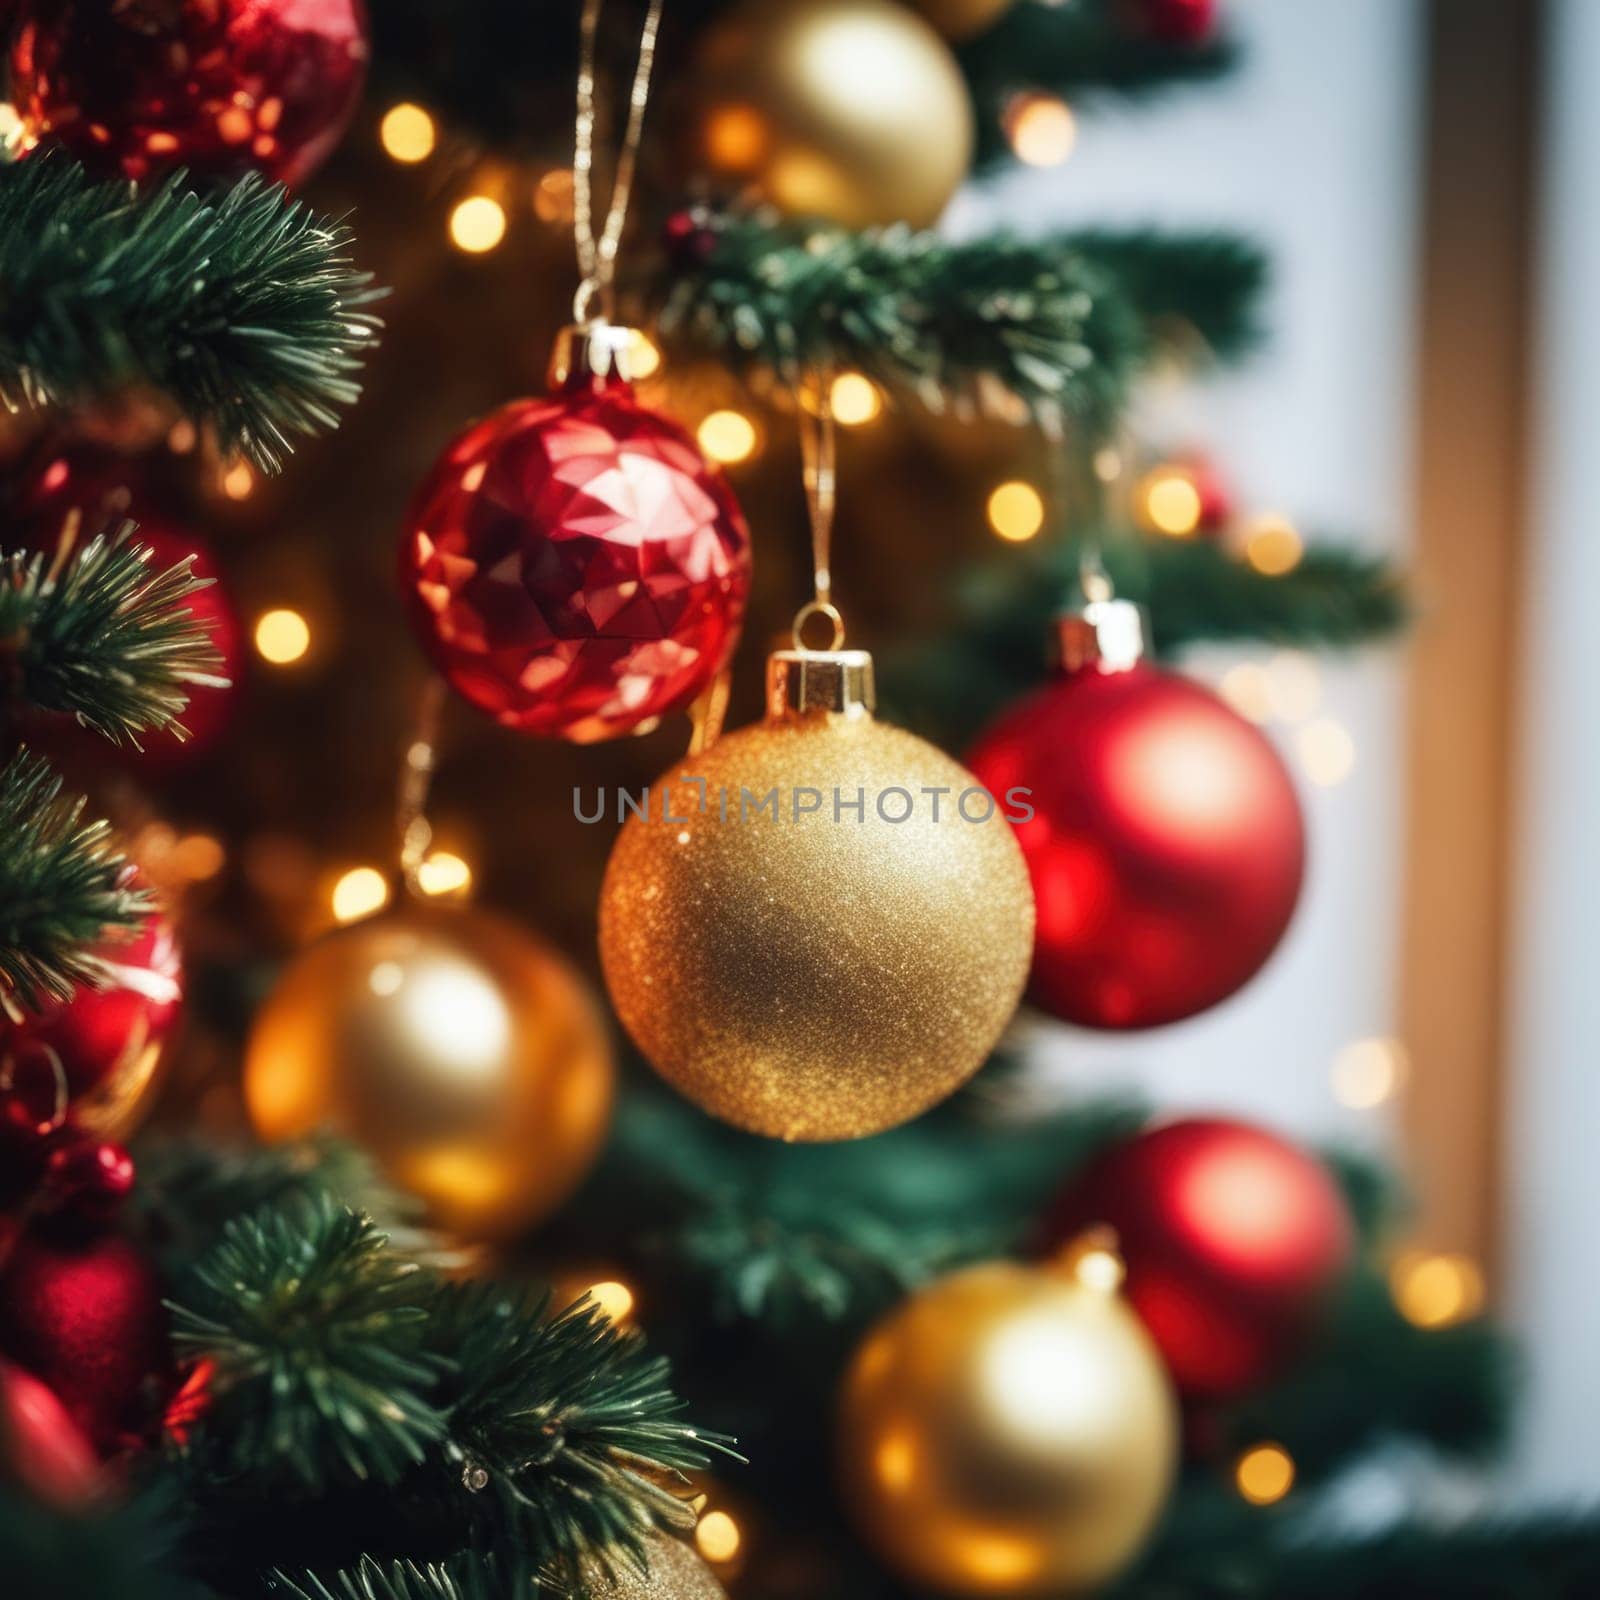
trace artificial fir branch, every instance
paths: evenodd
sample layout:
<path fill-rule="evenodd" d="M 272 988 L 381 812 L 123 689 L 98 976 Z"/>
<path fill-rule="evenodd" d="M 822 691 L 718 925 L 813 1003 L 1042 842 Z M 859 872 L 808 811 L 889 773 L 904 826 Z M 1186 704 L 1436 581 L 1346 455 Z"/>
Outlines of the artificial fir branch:
<path fill-rule="evenodd" d="M 0 771 L 0 1009 L 35 1008 L 48 998 L 66 999 L 79 984 L 99 982 L 107 973 L 106 962 L 89 948 L 111 927 L 133 927 L 149 908 L 148 895 L 128 882 L 125 858 L 112 846 L 108 822 L 82 823 L 83 799 L 63 797 L 61 781 L 45 761 L 27 750 L 18 750 Z"/>
<path fill-rule="evenodd" d="M 367 1556 L 351 1567 L 327 1577 L 308 1572 L 273 1572 L 265 1583 L 266 1593 L 294 1600 L 502 1600 L 511 1595 L 531 1596 L 534 1592 L 530 1579 L 508 1579 L 494 1559 L 469 1552 L 444 1562 L 380 1561 Z"/>
<path fill-rule="evenodd" d="M 661 326 L 742 370 L 770 374 L 791 389 L 818 375 L 853 368 L 934 410 L 950 407 L 1014 417 L 1019 410 L 1055 435 L 1071 427 L 1095 437 L 1112 423 L 1148 341 L 1138 318 L 1094 262 L 1051 241 L 999 237 L 958 244 L 898 227 L 864 233 L 778 221 L 765 212 L 734 212 L 717 219 L 714 246 L 703 263 L 681 267 L 665 293 Z"/>
<path fill-rule="evenodd" d="M 181 174 L 147 192 L 121 182 L 91 180 L 77 162 L 43 153 L 0 169 L 0 393 L 8 404 L 77 403 L 128 381 L 142 382 L 165 392 L 189 417 L 212 424 L 224 449 L 242 452 L 263 470 L 276 470 L 295 437 L 329 429 L 360 391 L 353 375 L 376 334 L 371 281 L 349 261 L 350 233 L 252 174 L 214 200 L 191 191 Z"/>
<path fill-rule="evenodd" d="M 194 576 L 191 556 L 165 570 L 153 564 L 152 551 L 133 540 L 134 525 L 126 522 L 118 531 L 94 538 L 68 554 L 58 574 L 43 553 L 0 555 L 0 652 L 13 663 L 18 698 L 39 709 L 72 713 L 78 721 L 116 742 L 134 743 L 147 730 L 167 730 L 185 736 L 179 721 L 191 685 L 227 686 L 216 671 L 222 661 L 205 628 L 184 602 L 213 581 Z"/>
<path fill-rule="evenodd" d="M 217 1600 L 182 1573 L 178 1550 L 186 1530 L 177 1499 L 168 1488 L 139 1492 L 123 1498 L 110 1497 L 70 1510 L 50 1505 L 6 1483 L 0 1483 L 0 1590 L 11 1600 L 188 1600 Z"/>

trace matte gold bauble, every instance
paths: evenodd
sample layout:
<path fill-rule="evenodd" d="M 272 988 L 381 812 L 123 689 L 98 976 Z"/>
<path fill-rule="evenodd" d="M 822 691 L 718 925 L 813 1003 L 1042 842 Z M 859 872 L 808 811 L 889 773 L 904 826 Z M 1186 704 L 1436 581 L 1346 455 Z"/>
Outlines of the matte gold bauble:
<path fill-rule="evenodd" d="M 888 0 L 751 0 L 714 25 L 701 48 L 695 75 L 694 162 L 722 178 L 754 186 L 764 198 L 789 215 L 821 217 L 853 228 L 902 221 L 921 228 L 934 222 L 968 173 L 973 155 L 974 119 L 966 85 L 948 46 L 922 17 Z"/>
<path fill-rule="evenodd" d="M 1011 7 L 1013 0 L 908 0 L 913 8 L 926 18 L 935 29 L 947 39 L 962 40 L 973 37 L 994 25 Z"/>
<path fill-rule="evenodd" d="M 860 1345 L 842 1387 L 839 1445 L 845 1503 L 869 1545 L 907 1581 L 956 1595 L 1055 1596 L 1105 1582 L 1140 1550 L 1167 1498 L 1177 1455 L 1178 1413 L 1170 1381 L 1144 1328 L 1113 1289 L 1092 1286 L 1067 1271 L 993 1263 L 958 1272 L 920 1291 L 887 1316 Z"/>
<path fill-rule="evenodd" d="M 609 1574 L 594 1571 L 585 1575 L 582 1600 L 726 1600 L 726 1592 L 706 1563 L 681 1540 L 662 1534 L 646 1541 L 647 1572 L 642 1573 L 619 1561 Z"/>
<path fill-rule="evenodd" d="M 263 1138 L 280 1141 L 327 1127 L 367 1145 L 396 1184 L 422 1198 L 439 1224 L 468 1238 L 504 1238 L 549 1213 L 591 1164 L 607 1125 L 615 1072 L 605 1026 L 583 982 L 559 955 L 508 921 L 477 911 L 409 904 L 337 931 L 311 946 L 290 965 L 257 1017 L 247 1053 L 244 1087 L 251 1118 Z"/>
<path fill-rule="evenodd" d="M 652 787 L 648 816 L 632 816 L 618 837 L 602 888 L 599 950 L 617 1014 L 656 1069 L 688 1098 L 741 1128 L 790 1140 L 836 1140 L 870 1135 L 912 1118 L 952 1092 L 979 1068 L 1016 1008 L 1032 956 L 1033 900 L 1023 861 L 1004 813 L 966 769 L 917 737 L 870 715 L 870 659 L 863 652 L 789 652 L 771 659 L 767 718 L 681 763 Z"/>

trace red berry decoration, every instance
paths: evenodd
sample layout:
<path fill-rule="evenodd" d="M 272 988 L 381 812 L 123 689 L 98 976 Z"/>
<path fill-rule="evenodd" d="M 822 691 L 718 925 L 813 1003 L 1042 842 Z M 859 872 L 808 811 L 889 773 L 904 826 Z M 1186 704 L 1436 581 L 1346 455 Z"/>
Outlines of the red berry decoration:
<path fill-rule="evenodd" d="M 16 1482 L 37 1499 L 63 1510 L 81 1509 L 96 1500 L 106 1489 L 105 1475 L 96 1453 L 61 1402 L 45 1384 L 12 1363 L 0 1359 L 0 1481 Z"/>
<path fill-rule="evenodd" d="M 1071 1023 L 1102 1029 L 1144 1029 L 1192 1016 L 1228 998 L 1256 973 L 1276 948 L 1291 919 L 1303 880 L 1305 847 L 1303 821 L 1293 783 L 1271 742 L 1206 688 L 1144 660 L 1141 612 L 1126 602 L 1102 598 L 1063 622 L 1063 670 L 1054 680 L 1008 712 L 981 738 L 968 763 L 995 796 L 1022 788 L 1034 815 L 1015 824 L 1035 890 L 1038 920 L 1030 995 L 1039 1005 Z"/>
<path fill-rule="evenodd" d="M 1352 1261 L 1356 1235 L 1346 1200 L 1329 1170 L 1311 1154 L 1264 1130 L 1221 1118 L 1184 1120 L 1149 1129 L 1101 1154 L 1061 1195 L 1048 1215 L 1043 1242 L 1051 1250 L 1065 1245 L 1095 1223 L 1114 1228 L 1126 1269 L 1126 1294 L 1165 1357 L 1180 1393 L 1192 1399 L 1221 1399 L 1250 1391 L 1280 1373 L 1304 1347 L 1331 1292 Z"/>
<path fill-rule="evenodd" d="M 370 51 L 364 0 L 66 0 L 22 0 L 11 47 L 11 91 L 29 140 L 56 142 L 98 170 L 140 181 L 181 167 L 203 178 L 232 178 L 254 169 L 279 182 L 298 183 L 318 167 L 338 142 L 357 104 Z"/>
<path fill-rule="evenodd" d="M 90 1221 L 107 1221 L 132 1191 L 136 1167 L 127 1151 L 115 1143 L 70 1137 L 50 1152 L 43 1179 L 48 1204 Z"/>
<path fill-rule="evenodd" d="M 34 1228 L 20 1237 L 0 1273 L 0 1351 L 44 1382 L 60 1400 L 71 1418 L 103 1456 L 144 1439 L 157 1421 L 166 1398 L 169 1354 L 161 1287 L 153 1267 L 133 1244 L 116 1233 L 98 1232 L 87 1238 L 59 1238 Z"/>
<path fill-rule="evenodd" d="M 641 405 L 615 365 L 632 335 L 600 325 L 574 331 L 570 369 L 548 398 L 515 401 L 460 434 L 438 461 L 413 502 L 401 550 L 401 585 L 418 637 L 442 674 L 465 699 L 516 731 L 588 743 L 643 730 L 692 701 L 720 671 L 735 646 L 750 584 L 750 544 L 746 523 L 725 481 L 677 423 Z"/>

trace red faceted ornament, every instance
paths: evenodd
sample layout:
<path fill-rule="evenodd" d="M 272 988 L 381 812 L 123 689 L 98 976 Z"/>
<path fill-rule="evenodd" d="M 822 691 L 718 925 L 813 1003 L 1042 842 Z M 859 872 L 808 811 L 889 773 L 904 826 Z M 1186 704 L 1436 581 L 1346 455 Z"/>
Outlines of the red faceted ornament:
<path fill-rule="evenodd" d="M 1284 1370 L 1305 1347 L 1334 1287 L 1352 1264 L 1355 1229 L 1345 1198 L 1328 1168 L 1309 1153 L 1262 1129 L 1219 1118 L 1184 1120 L 1149 1129 L 1101 1154 L 1058 1198 L 1047 1217 L 1042 1242 L 1047 1251 L 1063 1247 L 1095 1223 L 1113 1227 L 1126 1268 L 1125 1292 L 1160 1349 L 1182 1394 L 1193 1399 L 1223 1399 L 1255 1389 Z"/>
<path fill-rule="evenodd" d="M 0 1273 L 0 1351 L 43 1381 L 54 1392 L 71 1418 L 103 1456 L 144 1439 L 158 1421 L 167 1393 L 170 1358 L 160 1282 L 152 1265 L 132 1243 L 114 1232 L 64 1239 L 30 1230 L 18 1240 Z"/>
<path fill-rule="evenodd" d="M 66 1002 L 51 1002 L 16 1025 L 0 1021 L 0 1062 L 51 1053 L 62 1069 L 71 1101 L 95 1092 L 117 1111 L 103 1123 L 106 1130 L 120 1127 L 152 1083 L 162 1049 L 179 1020 L 183 990 L 182 956 L 168 918 L 154 910 L 133 933 L 109 936 L 96 950 L 112 967 L 111 983 L 100 989 L 81 985 Z M 92 1113 L 86 1120 L 99 1130 L 103 1121 Z"/>
<path fill-rule="evenodd" d="M 364 0 L 94 0 L 24 0 L 18 7 L 11 51 L 11 91 L 29 140 L 59 143 L 97 170 L 140 181 L 181 167 L 204 178 L 232 178 L 256 169 L 277 182 L 298 183 L 320 165 L 340 139 L 358 101 L 370 51 Z"/>
<path fill-rule="evenodd" d="M 1291 779 L 1271 742 L 1204 687 L 1143 660 L 1137 608 L 1115 600 L 1093 603 L 1063 626 L 1074 630 L 1062 674 L 1001 717 L 979 742 L 968 763 L 994 795 L 1024 790 L 1033 815 L 1014 824 L 1030 871 L 1038 909 L 1031 995 L 1037 1004 L 1069 1022 L 1100 1029 L 1145 1029 L 1198 1014 L 1233 994 L 1263 966 L 1290 923 L 1303 880 L 1305 849 L 1302 815 Z"/>
<path fill-rule="evenodd" d="M 63 1510 L 81 1509 L 100 1497 L 107 1488 L 105 1475 L 95 1451 L 54 1393 L 38 1379 L 9 1361 L 0 1360 L 0 1481 L 15 1482 L 39 1500 Z"/>
<path fill-rule="evenodd" d="M 725 665 L 736 643 L 750 584 L 750 542 L 742 514 L 724 479 L 677 423 L 641 405 L 631 387 L 585 343 L 551 397 L 513 402 L 460 434 L 438 461 L 413 502 L 400 552 L 401 587 L 420 641 L 442 674 L 462 696 L 508 729 L 588 743 L 646 729 L 694 699 Z"/>

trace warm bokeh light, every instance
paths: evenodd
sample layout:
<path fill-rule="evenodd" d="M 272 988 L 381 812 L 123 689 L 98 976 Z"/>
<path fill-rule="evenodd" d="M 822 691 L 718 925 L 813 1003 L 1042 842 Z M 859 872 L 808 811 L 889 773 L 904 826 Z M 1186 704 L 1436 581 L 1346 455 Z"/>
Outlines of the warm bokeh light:
<path fill-rule="evenodd" d="M 1164 465 L 1151 471 L 1141 480 L 1136 501 L 1136 511 L 1140 521 L 1152 530 L 1176 538 L 1192 537 L 1198 529 L 1203 508 L 1200 494 L 1192 475 L 1181 467 Z"/>
<path fill-rule="evenodd" d="M 628 1285 L 618 1280 L 609 1279 L 590 1284 L 586 1291 L 591 1301 L 607 1319 L 614 1323 L 620 1324 L 628 1318 L 635 1306 L 635 1295 Z"/>
<path fill-rule="evenodd" d="M 1221 695 L 1233 709 L 1248 720 L 1259 724 L 1269 720 L 1273 710 L 1272 681 L 1266 667 L 1256 661 L 1239 662 L 1224 673 L 1218 686 Z"/>
<path fill-rule="evenodd" d="M 1113 446 L 1103 446 L 1095 452 L 1092 463 L 1094 473 L 1098 480 L 1104 483 L 1112 483 L 1121 476 L 1123 469 L 1123 460 L 1120 451 Z"/>
<path fill-rule="evenodd" d="M 701 448 L 711 460 L 725 464 L 735 464 L 748 459 L 756 450 L 758 438 L 754 422 L 742 413 L 732 410 L 719 410 L 708 414 L 700 424 L 697 435 Z"/>
<path fill-rule="evenodd" d="M 1101 1293 L 1113 1293 L 1122 1285 L 1125 1275 L 1124 1263 L 1115 1250 L 1103 1244 L 1096 1244 L 1079 1252 L 1072 1264 L 1074 1275 L 1083 1286 Z"/>
<path fill-rule="evenodd" d="M 1310 781 L 1322 787 L 1334 786 L 1347 779 L 1355 766 L 1356 750 L 1353 738 L 1344 726 L 1332 718 L 1323 717 L 1307 724 L 1299 730 L 1296 741 L 1302 767 Z"/>
<path fill-rule="evenodd" d="M 176 875 L 193 882 L 201 882 L 216 876 L 226 862 L 225 849 L 221 841 L 210 835 L 198 833 L 184 836 L 173 845 L 168 863 Z"/>
<path fill-rule="evenodd" d="M 1263 1443 L 1250 1448 L 1239 1457 L 1235 1467 L 1235 1483 L 1241 1497 L 1251 1504 L 1261 1506 L 1273 1504 L 1288 1494 L 1294 1483 L 1295 1469 L 1293 1459 L 1281 1445 L 1274 1443 Z"/>
<path fill-rule="evenodd" d="M 440 850 L 432 853 L 419 864 L 416 875 L 417 887 L 428 896 L 440 896 L 465 892 L 472 884 L 472 872 L 469 864 L 460 856 L 448 851 Z"/>
<path fill-rule="evenodd" d="M 573 221 L 574 201 L 574 174 L 570 168 L 558 168 L 544 174 L 535 186 L 533 203 L 535 214 L 541 222 L 564 225 Z"/>
<path fill-rule="evenodd" d="M 256 482 L 255 472 L 247 462 L 240 461 L 235 463 L 226 470 L 221 479 L 221 487 L 227 497 L 234 500 L 244 500 L 253 493 Z"/>
<path fill-rule="evenodd" d="M 194 451 L 198 442 L 198 431 L 195 424 L 187 418 L 182 418 L 172 424 L 167 436 L 167 447 L 173 454 L 184 455 Z"/>
<path fill-rule="evenodd" d="M 388 902 L 390 890 L 387 878 L 374 867 L 358 866 L 343 873 L 334 885 L 330 903 L 335 918 L 341 923 L 349 923 L 379 910 Z"/>
<path fill-rule="evenodd" d="M 449 221 L 450 238 L 457 248 L 465 252 L 475 254 L 488 252 L 500 244 L 506 232 L 507 221 L 505 211 L 498 201 L 487 195 L 478 194 L 467 197 L 458 203 L 451 213 Z"/>
<path fill-rule="evenodd" d="M 737 1555 L 742 1543 L 741 1531 L 732 1516 L 721 1510 L 713 1510 L 705 1513 L 698 1521 L 695 1531 L 695 1543 L 700 1554 L 709 1562 L 716 1564 L 728 1563 Z"/>
<path fill-rule="evenodd" d="M 632 330 L 627 354 L 628 372 L 632 379 L 642 381 L 654 376 L 661 369 L 663 358 L 660 349 L 646 334 L 639 330 Z"/>
<path fill-rule="evenodd" d="M 1359 1110 L 1372 1109 L 1391 1099 L 1403 1085 L 1409 1064 L 1408 1055 L 1402 1043 L 1391 1037 L 1371 1037 L 1353 1041 L 1337 1052 L 1331 1074 L 1334 1096 L 1342 1105 Z"/>
<path fill-rule="evenodd" d="M 768 144 L 767 121 L 755 107 L 747 105 L 731 104 L 716 109 L 707 118 L 704 129 L 705 152 L 712 165 L 722 170 L 735 172 L 752 170 L 762 159 Z"/>
<path fill-rule="evenodd" d="M 1248 564 L 1263 575 L 1280 576 L 1292 571 L 1299 563 L 1304 552 L 1303 542 L 1296 528 L 1283 517 L 1269 516 L 1254 520 L 1245 536 L 1244 555 Z"/>
<path fill-rule="evenodd" d="M 255 647 L 262 658 L 273 665 L 288 665 L 300 660 L 307 654 L 312 639 L 308 622 L 299 612 L 289 608 L 275 608 L 264 613 L 257 621 L 254 632 Z"/>
<path fill-rule="evenodd" d="M 434 150 L 436 143 L 436 130 L 434 120 L 426 110 L 412 103 L 401 103 L 392 107 L 382 118 L 379 130 L 380 140 L 386 153 L 397 162 L 412 164 L 425 160 Z"/>
<path fill-rule="evenodd" d="M 998 537 L 1011 542 L 1022 542 L 1032 539 L 1043 526 L 1045 510 L 1042 498 L 1036 489 L 1023 481 L 1011 481 L 999 485 L 990 495 L 987 502 L 987 516 L 992 530 Z"/>
<path fill-rule="evenodd" d="M 1057 96 L 1042 92 L 1033 92 L 1016 97 L 1008 107 L 1005 117 L 1005 129 L 1014 153 L 1024 164 L 1037 167 L 1052 167 L 1064 163 L 1072 153 L 1076 140 L 1076 121 L 1070 107 Z"/>
<path fill-rule="evenodd" d="M 1291 724 L 1304 722 L 1315 714 L 1321 702 L 1321 675 L 1316 660 L 1304 651 L 1284 650 L 1275 653 L 1265 666 L 1273 716 Z"/>
<path fill-rule="evenodd" d="M 871 422 L 881 414 L 882 400 L 876 385 L 861 373 L 847 372 L 837 376 L 830 385 L 829 402 L 834 419 L 845 426 L 857 426 Z"/>
<path fill-rule="evenodd" d="M 1482 1273 L 1476 1262 L 1463 1255 L 1407 1252 L 1397 1258 L 1390 1269 L 1390 1287 L 1397 1309 L 1411 1324 L 1428 1330 L 1446 1327 L 1476 1316 L 1483 1308 L 1485 1289 Z"/>

